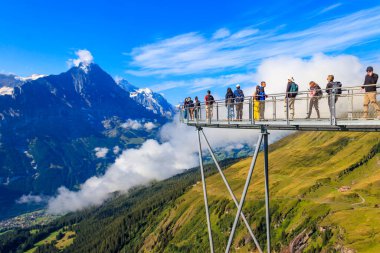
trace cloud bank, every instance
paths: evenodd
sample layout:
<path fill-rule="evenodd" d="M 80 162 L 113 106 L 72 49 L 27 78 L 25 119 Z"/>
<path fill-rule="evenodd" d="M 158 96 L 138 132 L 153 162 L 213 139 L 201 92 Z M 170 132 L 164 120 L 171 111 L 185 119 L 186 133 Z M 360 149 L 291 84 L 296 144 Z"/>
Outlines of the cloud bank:
<path fill-rule="evenodd" d="M 54 213 L 63 213 L 80 210 L 87 207 L 101 204 L 115 191 L 125 192 L 135 186 L 145 184 L 153 180 L 162 180 L 172 176 L 192 167 L 198 166 L 199 161 L 197 154 L 198 147 L 196 133 L 193 128 L 180 124 L 177 120 L 172 123 L 165 124 L 160 131 L 160 141 L 149 139 L 139 149 L 129 149 L 122 152 L 113 165 L 111 165 L 103 176 L 90 178 L 81 186 L 79 191 L 71 191 L 64 187 L 59 188 L 56 197 L 50 199 L 48 205 L 49 212 Z M 213 147 L 226 147 L 230 150 L 236 147 L 242 147 L 236 143 L 253 145 L 257 139 L 257 131 L 247 130 L 233 131 L 224 129 L 207 131 L 207 128 L 205 131 Z M 272 140 L 276 139 L 285 133 L 275 133 L 270 135 Z"/>

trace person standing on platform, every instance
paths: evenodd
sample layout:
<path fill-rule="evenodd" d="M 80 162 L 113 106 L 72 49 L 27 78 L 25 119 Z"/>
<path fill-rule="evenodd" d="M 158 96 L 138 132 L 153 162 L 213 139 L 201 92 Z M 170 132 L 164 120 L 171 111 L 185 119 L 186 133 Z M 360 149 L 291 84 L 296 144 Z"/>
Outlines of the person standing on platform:
<path fill-rule="evenodd" d="M 286 92 L 285 103 L 285 113 L 289 112 L 289 119 L 292 120 L 294 119 L 295 111 L 295 99 L 298 94 L 298 85 L 294 82 L 294 78 L 293 77 L 289 77 L 288 80 Z"/>
<path fill-rule="evenodd" d="M 227 118 L 229 121 L 234 119 L 234 99 L 235 97 L 233 92 L 231 88 L 228 88 L 225 97 L 225 105 L 227 108 Z"/>
<path fill-rule="evenodd" d="M 206 119 L 210 121 L 211 121 L 211 120 L 213 116 L 213 108 L 214 98 L 211 94 L 211 91 L 209 90 L 208 89 L 207 94 L 205 97 L 206 113 Z"/>
<path fill-rule="evenodd" d="M 258 104 L 259 120 L 264 120 L 265 108 L 265 101 L 268 96 L 267 96 L 265 92 L 266 83 L 267 82 L 263 81 L 260 83 L 261 84 L 256 86 L 256 89 L 253 97 L 254 97 L 255 102 L 259 103 Z"/>
<path fill-rule="evenodd" d="M 334 75 L 328 75 L 327 80 L 328 82 L 326 86 L 326 92 L 328 95 L 328 104 L 331 116 L 334 114 L 335 106 L 338 100 L 340 94 L 342 94 L 342 88 L 341 90 L 342 85 L 341 82 L 335 81 L 334 80 Z"/>
<path fill-rule="evenodd" d="M 240 85 L 238 84 L 236 85 L 236 89 L 234 92 L 235 99 L 236 115 L 236 120 L 238 121 L 242 121 L 243 112 L 244 94 L 242 90 L 240 89 Z"/>
<path fill-rule="evenodd" d="M 190 96 L 188 99 L 188 104 L 189 112 L 190 120 L 194 120 L 194 103 L 192 99 L 191 98 Z"/>
<path fill-rule="evenodd" d="M 188 116 L 188 98 L 186 97 L 183 104 L 183 118 L 186 120 Z"/>
<path fill-rule="evenodd" d="M 319 104 L 319 100 L 322 96 L 323 95 L 322 90 L 318 84 L 317 84 L 313 81 L 312 80 L 309 84 L 310 88 L 310 92 L 309 94 L 310 98 L 309 105 L 309 110 L 306 119 L 310 119 L 312 111 L 313 106 L 314 107 L 317 114 L 317 118 L 320 119 Z"/>
<path fill-rule="evenodd" d="M 200 111 L 201 105 L 199 100 L 197 96 L 196 95 L 194 102 L 194 109 L 195 119 L 198 120 L 200 119 Z"/>
<path fill-rule="evenodd" d="M 373 106 L 377 112 L 377 119 L 380 119 L 380 108 L 378 104 L 377 103 L 377 97 L 376 99 L 377 93 L 377 89 L 376 85 L 378 80 L 378 76 L 377 74 L 373 72 L 373 67 L 369 66 L 366 70 L 367 73 L 365 77 L 364 84 L 361 88 L 365 90 L 363 108 L 364 106 L 364 113 L 363 118 L 367 119 L 368 117 L 368 110 L 369 104 Z"/>

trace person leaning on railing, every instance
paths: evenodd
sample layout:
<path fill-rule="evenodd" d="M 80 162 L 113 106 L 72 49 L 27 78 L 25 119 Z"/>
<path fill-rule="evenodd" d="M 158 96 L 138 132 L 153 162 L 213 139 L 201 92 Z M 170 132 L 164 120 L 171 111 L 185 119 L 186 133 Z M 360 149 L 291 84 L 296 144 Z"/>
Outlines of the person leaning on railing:
<path fill-rule="evenodd" d="M 373 67 L 370 66 L 366 68 L 367 73 L 365 77 L 364 85 L 362 87 L 365 91 L 363 107 L 364 107 L 364 113 L 363 118 L 368 118 L 368 110 L 369 105 L 371 105 L 376 109 L 377 113 L 377 119 L 380 119 L 380 108 L 378 104 L 377 103 L 376 94 L 377 96 L 377 86 L 376 86 L 378 79 L 378 75 L 373 72 Z"/>
<path fill-rule="evenodd" d="M 235 97 L 233 92 L 231 88 L 228 88 L 225 97 L 225 105 L 227 108 L 227 119 L 229 120 L 233 120 L 234 118 L 234 99 Z"/>
<path fill-rule="evenodd" d="M 320 86 L 313 81 L 312 80 L 309 84 L 310 87 L 309 92 L 310 99 L 309 104 L 309 110 L 306 119 L 309 119 L 311 116 L 313 106 L 314 107 L 317 114 L 317 118 L 320 119 L 319 105 L 319 101 L 323 94 L 321 89 Z"/>
<path fill-rule="evenodd" d="M 342 86 L 341 82 L 337 81 L 334 81 L 334 75 L 328 75 L 327 80 L 328 82 L 326 86 L 326 92 L 328 95 L 328 104 L 330 112 L 330 115 L 334 115 L 335 105 L 337 102 L 340 94 L 342 94 Z"/>
<path fill-rule="evenodd" d="M 200 119 L 200 110 L 201 104 L 197 96 L 196 95 L 194 102 L 194 109 L 195 119 L 198 120 Z"/>

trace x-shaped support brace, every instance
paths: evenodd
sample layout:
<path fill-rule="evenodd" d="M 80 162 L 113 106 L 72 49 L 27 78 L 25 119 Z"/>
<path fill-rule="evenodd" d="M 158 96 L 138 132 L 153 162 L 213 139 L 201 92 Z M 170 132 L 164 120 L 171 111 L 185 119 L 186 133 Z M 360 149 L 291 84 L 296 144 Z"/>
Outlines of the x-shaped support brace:
<path fill-rule="evenodd" d="M 217 160 L 209 142 L 201 127 L 198 128 L 199 151 L 199 155 L 203 188 L 204 198 L 206 210 L 206 215 L 208 227 L 210 247 L 212 253 L 214 252 L 213 245 L 211 227 L 208 207 L 207 198 L 207 193 L 205 180 L 204 175 L 201 141 L 200 132 L 201 132 L 206 142 L 208 150 L 211 155 L 214 162 L 228 190 L 230 195 L 238 209 L 233 225 L 225 252 L 228 253 L 230 249 L 232 242 L 236 229 L 237 223 L 240 217 L 241 217 L 249 232 L 256 246 L 260 253 L 262 253 L 262 250 L 242 210 L 248 190 L 254 168 L 260 148 L 261 144 L 264 138 L 264 153 L 266 150 L 265 157 L 265 178 L 266 196 L 267 232 L 267 236 L 268 252 L 270 252 L 270 242 L 269 219 L 269 202 L 268 179 L 268 175 L 267 171 L 268 165 L 268 158 L 267 154 L 268 148 L 268 135 L 267 130 L 263 128 L 257 143 L 251 164 L 240 202 L 236 198 Z"/>

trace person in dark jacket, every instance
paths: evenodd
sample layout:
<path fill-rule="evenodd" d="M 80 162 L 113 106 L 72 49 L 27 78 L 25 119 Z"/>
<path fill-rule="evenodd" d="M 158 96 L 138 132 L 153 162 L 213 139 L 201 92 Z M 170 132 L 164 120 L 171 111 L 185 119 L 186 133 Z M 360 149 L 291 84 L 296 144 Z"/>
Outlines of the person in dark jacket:
<path fill-rule="evenodd" d="M 310 88 L 310 92 L 309 94 L 310 98 L 309 105 L 309 110 L 306 119 L 309 119 L 311 115 L 312 111 L 313 106 L 314 107 L 317 114 L 317 118 L 320 119 L 319 104 L 319 100 L 322 96 L 322 90 L 318 84 L 317 84 L 313 81 L 312 80 L 309 84 Z"/>
<path fill-rule="evenodd" d="M 184 115 L 183 118 L 186 119 L 187 119 L 188 115 L 188 97 L 186 97 L 183 104 L 183 111 Z"/>
<path fill-rule="evenodd" d="M 227 119 L 229 120 L 233 120 L 234 118 L 234 103 L 235 97 L 233 92 L 231 88 L 228 88 L 225 97 L 225 105 L 227 108 Z"/>
<path fill-rule="evenodd" d="M 197 96 L 196 95 L 194 102 L 194 109 L 195 119 L 198 120 L 200 119 L 200 112 L 201 104 Z"/>
<path fill-rule="evenodd" d="M 265 92 L 266 83 L 267 82 L 263 81 L 259 84 L 261 85 L 257 85 L 255 91 L 253 98 L 260 104 L 258 104 L 259 114 L 259 120 L 264 120 L 265 106 L 265 99 L 268 97 Z"/>
<path fill-rule="evenodd" d="M 211 120 L 213 116 L 213 105 L 215 101 L 213 95 L 212 97 L 211 92 L 212 91 L 208 90 L 206 95 L 205 98 L 206 119 L 210 121 L 212 121 Z"/>
<path fill-rule="evenodd" d="M 234 92 L 235 101 L 236 113 L 236 120 L 238 121 L 242 121 L 243 109 L 244 98 L 244 94 L 240 87 L 240 84 L 238 84 L 236 85 L 236 89 Z"/>
<path fill-rule="evenodd" d="M 371 105 L 376 109 L 377 113 L 377 119 L 380 119 L 380 108 L 378 104 L 377 103 L 376 94 L 377 96 L 377 89 L 376 85 L 378 80 L 378 75 L 373 72 L 373 67 L 370 66 L 366 68 L 367 73 L 365 77 L 364 84 L 362 87 L 365 91 L 363 107 L 364 107 L 364 113 L 363 117 L 368 119 L 368 110 L 369 105 Z"/>
<path fill-rule="evenodd" d="M 294 82 L 294 78 L 293 77 L 289 77 L 288 80 L 286 92 L 285 101 L 285 106 L 284 104 L 286 114 L 289 109 L 289 119 L 293 120 L 294 119 L 295 111 L 295 99 L 298 94 L 298 85 Z"/>
<path fill-rule="evenodd" d="M 328 82 L 326 86 L 326 93 L 328 94 L 327 99 L 328 97 L 328 104 L 330 112 L 330 119 L 331 119 L 337 115 L 335 115 L 336 111 L 336 104 L 340 95 L 342 94 L 342 86 L 341 82 L 337 81 L 334 81 L 334 75 L 328 75 L 327 80 Z"/>

